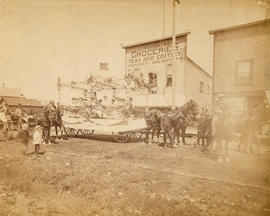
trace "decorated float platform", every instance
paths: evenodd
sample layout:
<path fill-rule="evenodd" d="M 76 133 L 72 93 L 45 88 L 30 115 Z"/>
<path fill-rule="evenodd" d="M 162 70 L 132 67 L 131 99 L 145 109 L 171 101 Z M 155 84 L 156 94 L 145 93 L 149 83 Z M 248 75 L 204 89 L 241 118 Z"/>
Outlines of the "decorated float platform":
<path fill-rule="evenodd" d="M 88 119 L 77 117 L 79 118 L 63 116 L 63 121 L 65 134 L 69 137 L 75 137 L 88 138 L 92 136 L 111 136 L 115 141 L 120 142 L 127 142 L 133 137 L 142 137 L 147 128 L 145 119 L 140 118 L 136 119 L 110 119 L 92 118 Z"/>

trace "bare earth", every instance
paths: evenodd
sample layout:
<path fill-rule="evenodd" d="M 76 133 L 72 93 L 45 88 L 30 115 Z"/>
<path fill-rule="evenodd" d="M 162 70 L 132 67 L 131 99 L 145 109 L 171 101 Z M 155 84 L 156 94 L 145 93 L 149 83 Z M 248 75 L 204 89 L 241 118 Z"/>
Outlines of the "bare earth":
<path fill-rule="evenodd" d="M 181 146 L 174 149 L 161 147 L 157 145 L 147 145 L 142 142 L 123 144 L 97 140 L 69 139 L 58 144 L 42 145 L 40 149 L 46 153 L 37 158 L 33 155 L 23 155 L 24 146 L 18 141 L 0 142 L 0 215 L 13 216 L 30 215 L 50 216 L 77 215 L 91 215 L 95 216 L 116 215 L 124 216 L 139 215 L 167 216 L 174 215 L 202 215 L 233 216 L 270 215 L 270 152 L 264 151 L 262 155 L 249 155 L 230 150 L 230 156 L 231 162 L 219 162 L 211 155 L 191 146 Z M 29 152 L 34 151 L 31 143 Z"/>

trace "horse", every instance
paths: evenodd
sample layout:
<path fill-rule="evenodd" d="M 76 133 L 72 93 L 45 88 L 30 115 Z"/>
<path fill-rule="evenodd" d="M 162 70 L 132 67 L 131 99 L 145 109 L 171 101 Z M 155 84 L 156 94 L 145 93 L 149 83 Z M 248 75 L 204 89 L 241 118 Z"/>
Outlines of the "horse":
<path fill-rule="evenodd" d="M 60 128 L 61 134 L 61 138 L 63 138 L 63 125 L 62 118 L 62 114 L 60 110 L 59 105 L 56 109 L 56 111 L 54 121 L 52 121 L 52 126 L 56 127 L 55 128 L 56 136 L 57 139 L 58 137 L 58 127 Z"/>
<path fill-rule="evenodd" d="M 241 135 L 240 136 L 238 147 L 238 150 L 250 153 L 254 152 L 252 147 L 254 143 L 255 144 L 257 153 L 259 154 L 260 152 L 260 138 L 259 140 L 260 123 L 257 115 L 253 116 L 245 115 L 246 116 L 242 116 L 242 117 L 237 124 L 236 127 L 237 132 Z"/>
<path fill-rule="evenodd" d="M 194 100 L 191 100 L 179 108 L 177 116 L 176 121 L 174 125 L 175 135 L 177 138 L 177 143 L 181 143 L 180 142 L 179 138 L 181 134 L 183 144 L 186 144 L 185 138 L 186 136 L 186 131 L 187 127 L 191 126 L 193 122 L 197 120 L 197 116 L 199 112 L 198 105 Z"/>
<path fill-rule="evenodd" d="M 161 128 L 160 130 L 160 119 L 161 113 L 157 110 L 150 110 L 146 115 L 145 117 L 147 126 L 146 139 L 146 143 L 149 143 L 150 140 L 149 137 L 150 132 L 152 134 L 151 139 L 152 142 L 154 139 L 155 134 L 157 134 L 158 142 L 159 140 Z"/>
<path fill-rule="evenodd" d="M 211 137 L 212 129 L 211 127 L 212 117 L 211 115 L 204 115 L 198 120 L 197 135 L 197 143 L 198 147 L 200 144 L 200 140 L 202 140 L 202 144 L 203 148 L 208 147 L 211 141 Z M 206 140 L 206 144 L 205 142 Z"/>
<path fill-rule="evenodd" d="M 235 130 L 235 121 L 232 115 L 229 111 L 229 110 L 224 109 L 219 113 L 214 113 L 212 119 L 211 124 L 212 134 L 211 145 L 211 149 L 215 151 L 220 160 L 223 160 L 220 158 L 222 154 L 223 144 L 225 144 L 225 156 L 227 160 L 229 143 L 233 138 L 233 134 Z M 217 148 L 213 149 L 213 141 L 217 142 L 216 143 L 216 147 Z"/>
<path fill-rule="evenodd" d="M 38 119 L 36 120 L 41 122 L 41 126 L 43 131 L 42 136 L 43 134 L 43 141 L 44 139 L 45 143 L 49 143 L 50 141 L 50 133 L 51 123 L 49 115 L 49 110 L 47 109 L 45 107 L 41 116 L 37 118 Z"/>
<path fill-rule="evenodd" d="M 166 146 L 166 141 L 167 135 L 169 138 L 171 147 L 175 146 L 174 145 L 175 136 L 178 137 L 179 142 L 180 130 L 181 132 L 182 137 L 182 141 L 185 145 L 185 136 L 186 128 L 189 126 L 192 119 L 188 116 L 194 115 L 196 117 L 198 114 L 198 104 L 193 100 L 189 100 L 189 101 L 178 109 L 174 110 L 169 113 L 169 112 L 165 113 L 165 115 L 161 116 L 160 127 L 164 132 L 164 146 Z"/>

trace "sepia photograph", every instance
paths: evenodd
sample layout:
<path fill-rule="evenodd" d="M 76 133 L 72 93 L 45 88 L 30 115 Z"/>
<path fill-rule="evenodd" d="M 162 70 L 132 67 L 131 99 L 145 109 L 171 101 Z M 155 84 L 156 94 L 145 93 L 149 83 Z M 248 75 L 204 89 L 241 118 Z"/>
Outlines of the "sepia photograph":
<path fill-rule="evenodd" d="M 0 0 L 0 216 L 270 216 L 270 0 Z"/>

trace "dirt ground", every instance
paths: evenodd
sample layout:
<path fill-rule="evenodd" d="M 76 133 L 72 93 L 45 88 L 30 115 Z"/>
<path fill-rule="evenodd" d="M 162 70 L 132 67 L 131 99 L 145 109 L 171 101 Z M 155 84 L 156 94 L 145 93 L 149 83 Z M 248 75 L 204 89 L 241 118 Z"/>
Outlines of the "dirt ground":
<path fill-rule="evenodd" d="M 255 155 L 240 153 L 231 148 L 229 157 L 231 162 L 218 162 L 212 154 L 203 152 L 199 148 L 195 148 L 191 145 L 177 147 L 173 149 L 160 147 L 156 144 L 147 145 L 142 142 L 137 142 L 121 144 L 107 141 L 79 139 L 69 139 L 56 144 L 42 145 L 41 150 L 46 152 L 37 158 L 33 154 L 23 155 L 24 146 L 17 140 L 12 140 L 0 143 L 0 216 L 15 216 L 33 215 L 48 216 L 82 216 L 86 215 L 100 216 L 115 215 L 125 216 L 138 215 L 153 216 L 200 215 L 233 216 L 270 215 L 270 155 L 266 145 L 261 155 Z M 33 145 L 29 144 L 28 154 L 33 151 Z"/>

